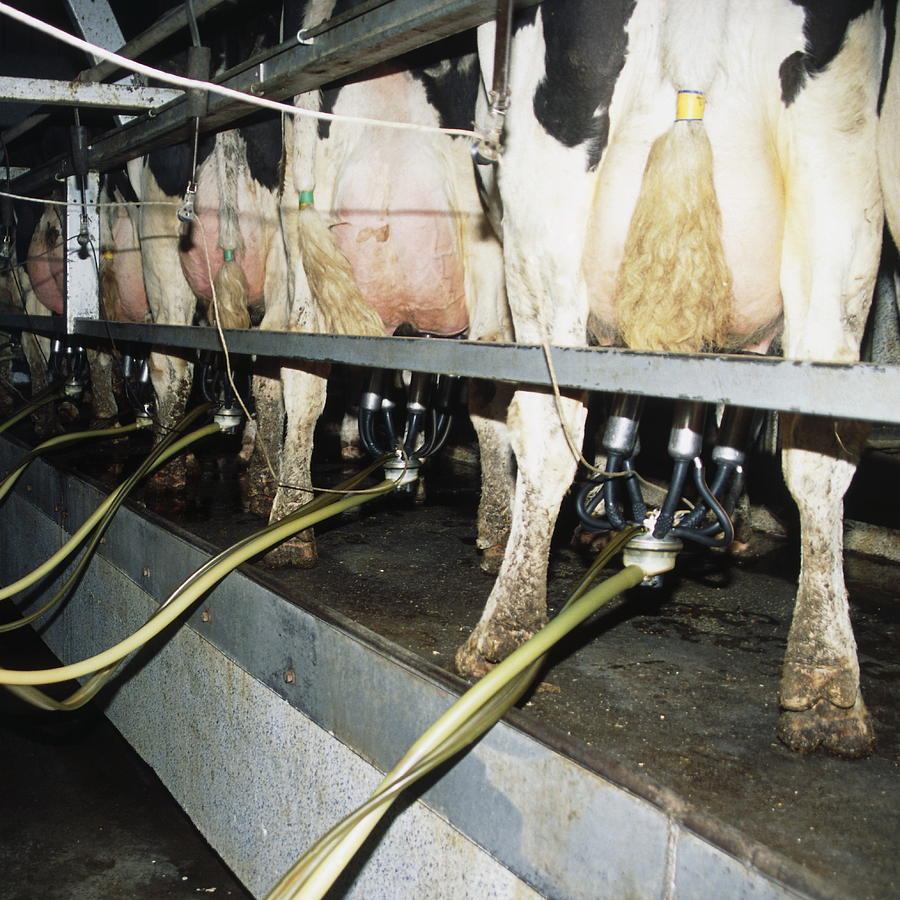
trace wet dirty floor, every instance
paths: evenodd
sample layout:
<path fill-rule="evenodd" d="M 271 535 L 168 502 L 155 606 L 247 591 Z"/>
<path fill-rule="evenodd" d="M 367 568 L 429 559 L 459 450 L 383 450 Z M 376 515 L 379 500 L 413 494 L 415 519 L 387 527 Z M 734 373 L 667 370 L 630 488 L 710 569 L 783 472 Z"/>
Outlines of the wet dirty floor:
<path fill-rule="evenodd" d="M 759 538 L 756 558 L 736 561 L 714 553 L 682 558 L 676 574 L 662 590 L 636 589 L 599 613 L 556 653 L 539 686 L 524 702 L 524 711 L 547 728 L 554 742 L 571 745 L 578 760 L 612 776 L 625 769 L 682 796 L 687 810 L 730 825 L 828 882 L 838 898 L 900 897 L 900 717 L 897 706 L 900 665 L 900 574 L 897 567 L 848 559 L 854 625 L 859 646 L 862 688 L 879 736 L 875 753 L 867 760 L 846 761 L 822 755 L 797 757 L 777 742 L 778 680 L 791 612 L 798 556 L 789 542 Z M 334 609 L 442 668 L 451 668 L 454 651 L 477 620 L 492 583 L 480 569 L 474 545 L 474 510 L 477 499 L 476 462 L 463 446 L 430 468 L 424 504 L 393 498 L 347 513 L 319 529 L 320 565 L 313 570 L 265 570 L 290 599 L 302 604 L 306 596 Z M 262 522 L 242 509 L 233 467 L 207 464 L 194 505 L 175 519 L 179 525 L 222 548 L 260 526 Z M 589 556 L 570 544 L 571 523 L 562 518 L 551 561 L 550 605 L 557 610 L 583 575 Z M 326 486 L 342 478 L 338 466 L 319 466 L 314 477 Z"/>

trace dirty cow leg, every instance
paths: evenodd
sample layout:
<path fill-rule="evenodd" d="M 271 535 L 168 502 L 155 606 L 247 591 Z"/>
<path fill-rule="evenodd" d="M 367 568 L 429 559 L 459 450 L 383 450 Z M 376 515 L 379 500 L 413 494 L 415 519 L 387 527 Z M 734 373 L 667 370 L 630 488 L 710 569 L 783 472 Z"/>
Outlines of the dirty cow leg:
<path fill-rule="evenodd" d="M 780 151 L 786 162 L 786 213 L 781 277 L 785 308 L 784 351 L 788 358 L 855 362 L 875 280 L 881 242 L 882 210 L 875 153 L 875 113 L 879 81 L 877 43 L 879 17 L 873 10 L 852 21 L 840 53 L 822 74 L 808 81 L 782 118 Z M 871 724 L 859 691 L 859 673 L 842 567 L 843 497 L 854 473 L 866 429 L 856 423 L 793 415 L 785 418 L 783 466 L 787 484 L 799 508 L 802 552 L 796 606 L 783 669 L 779 736 L 792 749 L 806 753 L 820 747 L 850 758 L 867 754 L 873 743 Z"/>
<path fill-rule="evenodd" d="M 509 536 L 512 500 L 515 488 L 515 468 L 506 421 L 512 390 L 509 386 L 473 380 L 469 386 L 469 414 L 477 435 L 481 465 L 481 490 L 477 519 L 477 546 L 481 554 L 481 569 L 492 575 L 498 574 Z"/>
<path fill-rule="evenodd" d="M 285 418 L 280 366 L 277 360 L 260 356 L 254 362 L 253 392 L 256 410 L 256 430 L 254 446 L 248 468 L 247 498 L 251 512 L 266 518 L 270 514 L 276 491 L 275 477 L 280 466 Z M 259 326 L 260 330 L 283 331 L 288 329 L 287 263 L 283 243 L 280 238 L 273 240 L 266 259 L 264 292 L 265 302 L 265 314 Z M 270 214 L 272 222 L 277 221 L 277 210 L 273 209 Z"/>
<path fill-rule="evenodd" d="M 518 468 L 512 524 L 507 548 L 498 576 L 479 623 L 456 655 L 456 669 L 466 676 L 480 676 L 529 638 L 546 622 L 546 581 L 550 542 L 562 497 L 572 482 L 575 471 L 575 462 L 564 438 L 552 396 L 544 393 L 518 391 L 509 410 L 509 428 Z M 580 442 L 585 416 L 584 404 L 571 400 L 562 400 L 567 422 L 576 442 Z M 535 441 L 535 435 L 546 436 Z"/>
<path fill-rule="evenodd" d="M 286 433 L 279 476 L 279 484 L 271 515 L 272 522 L 287 515 L 312 498 L 310 487 L 310 469 L 315 425 L 325 406 L 327 378 L 323 367 L 311 366 L 307 369 L 283 368 L 282 373 L 286 419 Z M 315 565 L 317 558 L 314 535 L 311 528 L 285 541 L 269 553 L 264 562 L 273 567 L 294 566 L 305 568 Z"/>
<path fill-rule="evenodd" d="M 158 324 L 191 325 L 197 300 L 183 275 L 179 251 L 179 226 L 171 207 L 148 205 L 142 208 L 140 231 L 144 281 L 152 320 Z M 175 425 L 185 412 L 192 385 L 193 365 L 180 357 L 151 353 L 149 359 L 150 376 L 156 394 L 157 434 L 158 439 Z M 151 478 L 149 487 L 152 492 L 179 493 L 187 483 L 187 465 L 183 454 L 170 461 Z M 166 196 L 153 180 L 144 166 L 143 200 L 178 202 L 179 198 Z"/>
<path fill-rule="evenodd" d="M 185 413 L 191 389 L 193 365 L 180 358 L 151 352 L 149 359 L 150 374 L 156 395 L 157 425 L 157 439 L 161 439 L 179 420 Z M 187 485 L 189 466 L 185 455 L 180 453 L 148 479 L 148 493 L 181 494 Z"/>
<path fill-rule="evenodd" d="M 801 569 L 795 608 L 783 670 L 779 737 L 794 750 L 805 752 L 820 747 L 845 756 L 865 756 L 871 749 L 873 738 L 869 716 L 859 690 L 859 669 L 850 619 L 842 565 L 843 496 L 853 476 L 866 430 L 860 424 L 813 417 L 789 416 L 785 425 L 784 469 L 788 485 L 799 506 L 801 531 Z"/>
<path fill-rule="evenodd" d="M 110 353 L 103 351 L 96 351 L 89 349 L 87 353 L 89 366 L 92 398 L 93 420 L 97 423 L 107 424 L 115 421 L 118 415 L 118 407 L 115 396 L 114 375 L 115 361 Z"/>
<path fill-rule="evenodd" d="M 247 499 L 250 511 L 267 519 L 271 511 L 276 491 L 276 483 L 272 471 L 277 474 L 280 463 L 282 434 L 284 425 L 284 409 L 280 379 L 280 368 L 275 361 L 259 358 L 255 363 L 252 389 L 256 408 L 256 430 L 253 449 L 248 468 Z"/>

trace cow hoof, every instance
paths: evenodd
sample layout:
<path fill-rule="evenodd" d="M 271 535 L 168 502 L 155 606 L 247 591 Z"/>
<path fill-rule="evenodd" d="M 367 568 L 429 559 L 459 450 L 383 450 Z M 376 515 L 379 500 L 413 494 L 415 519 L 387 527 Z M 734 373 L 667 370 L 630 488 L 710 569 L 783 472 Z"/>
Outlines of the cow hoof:
<path fill-rule="evenodd" d="M 65 424 L 71 424 L 77 422 L 80 416 L 80 412 L 77 405 L 69 401 L 61 401 L 57 407 L 57 412 L 61 421 Z"/>
<path fill-rule="evenodd" d="M 455 667 L 458 674 L 469 679 L 480 678 L 536 633 L 537 629 L 531 630 L 525 628 L 496 626 L 491 629 L 476 628 L 465 643 L 458 648 L 455 658 Z"/>
<path fill-rule="evenodd" d="M 826 664 L 815 664 L 786 659 L 783 668 L 780 690 L 781 708 L 793 711 L 804 711 L 812 707 L 822 699 L 839 708 L 848 709 L 854 706 L 859 696 L 859 686 L 857 670 L 848 662 L 834 662 Z"/>
<path fill-rule="evenodd" d="M 794 752 L 808 754 L 820 748 L 835 755 L 847 758 L 861 758 L 869 755 L 874 747 L 874 735 L 869 715 L 862 700 L 859 696 L 852 707 L 844 708 L 835 705 L 826 700 L 820 700 L 807 710 L 783 710 L 779 718 L 778 738 Z"/>
<path fill-rule="evenodd" d="M 479 679 L 489 672 L 496 664 L 489 661 L 474 648 L 470 648 L 468 641 L 457 649 L 454 663 L 456 672 L 464 678 L 475 680 Z"/>
<path fill-rule="evenodd" d="M 305 569 L 311 568 L 316 565 L 318 558 L 315 540 L 311 535 L 298 534 L 292 537 L 277 546 L 265 556 L 264 561 L 267 566 L 273 568 L 282 568 L 291 567 Z"/>
<path fill-rule="evenodd" d="M 163 497 L 182 494 L 186 489 L 188 480 L 186 468 L 181 460 L 175 460 L 150 476 L 146 482 L 145 495 Z"/>
<path fill-rule="evenodd" d="M 498 573 L 504 556 L 506 544 L 505 542 L 492 545 L 482 550 L 481 553 L 480 568 L 486 573 L 495 577 Z"/>

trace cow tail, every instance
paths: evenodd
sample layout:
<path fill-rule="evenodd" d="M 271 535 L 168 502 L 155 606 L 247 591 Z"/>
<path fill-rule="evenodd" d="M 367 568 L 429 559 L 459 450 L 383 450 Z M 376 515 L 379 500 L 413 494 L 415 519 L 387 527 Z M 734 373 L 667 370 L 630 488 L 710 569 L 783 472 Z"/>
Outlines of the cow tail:
<path fill-rule="evenodd" d="M 116 319 L 115 311 L 121 309 L 121 299 L 115 267 L 115 256 L 113 251 L 107 248 L 102 251 L 99 267 L 99 288 L 101 313 L 104 319 Z"/>
<path fill-rule="evenodd" d="M 237 131 L 218 134 L 216 141 L 216 163 L 220 194 L 219 223 L 219 246 L 223 254 L 223 261 L 214 278 L 213 284 L 215 303 L 211 318 L 217 315 L 219 323 L 223 328 L 250 328 L 248 307 L 249 287 L 245 273 L 235 258 L 235 253 L 242 248 L 243 243 L 240 231 L 238 212 L 238 189 L 239 167 L 244 158 L 244 151 Z"/>
<path fill-rule="evenodd" d="M 638 349 L 690 352 L 727 346 L 733 296 L 731 273 L 726 260 L 721 233 L 721 213 L 714 186 L 712 148 L 703 120 L 706 89 L 716 75 L 715 51 L 717 22 L 704 22 L 709 29 L 709 40 L 697 43 L 696 22 L 668 21 L 664 41 L 670 52 L 664 62 L 673 84 L 692 88 L 678 91 L 675 122 L 651 147 L 643 175 L 641 188 L 627 236 L 615 296 L 619 332 L 626 345 Z"/>
<path fill-rule="evenodd" d="M 355 281 L 349 261 L 336 245 L 329 224 L 314 204 L 316 153 L 319 142 L 317 119 L 297 116 L 294 120 L 294 182 L 299 192 L 299 243 L 303 268 L 322 328 L 326 333 L 383 336 L 384 327 L 380 317 L 366 302 Z M 319 110 L 319 92 L 310 92 L 295 98 L 295 104 L 304 108 Z"/>

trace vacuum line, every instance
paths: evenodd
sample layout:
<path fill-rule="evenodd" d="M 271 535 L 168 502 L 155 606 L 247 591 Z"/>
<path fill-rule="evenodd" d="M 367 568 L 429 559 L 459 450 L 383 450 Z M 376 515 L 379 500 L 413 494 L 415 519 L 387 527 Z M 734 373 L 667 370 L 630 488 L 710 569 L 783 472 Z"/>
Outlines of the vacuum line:
<path fill-rule="evenodd" d="M 106 650 L 80 662 L 43 670 L 14 670 L 0 669 L 0 685 L 39 685 L 56 683 L 90 674 L 117 662 L 157 635 L 237 566 L 293 535 L 330 517 L 390 491 L 396 487 L 397 481 L 386 479 L 375 489 L 377 493 L 352 495 L 321 504 L 310 512 L 301 508 L 302 515 L 293 514 L 267 527 L 252 540 L 246 540 L 218 555 L 202 568 L 202 574 L 194 573 L 167 601 L 150 620 L 129 636 Z M 207 426 L 215 430 L 219 426 Z"/>

